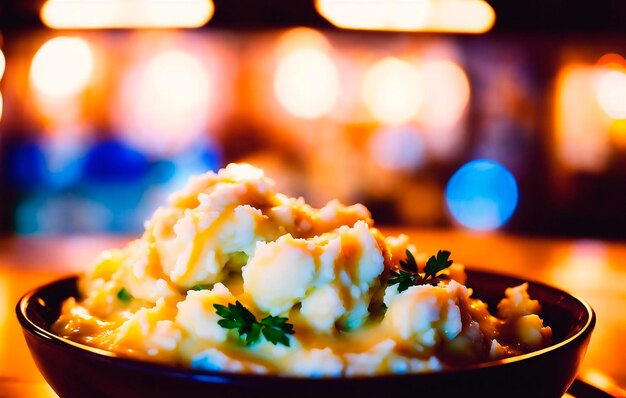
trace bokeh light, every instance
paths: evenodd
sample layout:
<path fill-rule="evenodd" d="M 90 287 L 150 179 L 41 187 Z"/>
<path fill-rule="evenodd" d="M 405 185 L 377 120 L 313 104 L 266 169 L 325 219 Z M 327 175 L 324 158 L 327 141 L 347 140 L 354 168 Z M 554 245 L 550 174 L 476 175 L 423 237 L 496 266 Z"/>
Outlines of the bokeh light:
<path fill-rule="evenodd" d="M 3 77 L 5 69 L 6 64 L 6 60 L 3 52 L 0 49 L 0 79 Z"/>
<path fill-rule="evenodd" d="M 445 32 L 484 33 L 488 31 L 493 27 L 496 17 L 495 11 L 487 1 L 479 0 L 431 0 L 431 17 L 428 25 L 424 30 Z"/>
<path fill-rule="evenodd" d="M 417 168 L 423 164 L 425 155 L 425 150 L 422 136 L 415 130 L 407 127 L 403 128 L 387 128 L 377 131 L 370 139 L 368 143 L 369 152 L 373 160 L 379 165 L 385 169 L 390 170 L 412 170 Z"/>
<path fill-rule="evenodd" d="M 402 0 L 372 1 L 316 0 L 316 6 L 320 14 L 337 26 L 352 29 L 375 30 L 396 30 L 403 31 L 422 30 L 428 21 L 431 5 L 431 0 L 414 0 L 410 1 Z"/>
<path fill-rule="evenodd" d="M 319 13 L 335 26 L 348 29 L 397 31 L 430 31 L 476 33 L 482 33 L 488 31 L 493 25 L 495 21 L 495 13 L 492 7 L 486 2 L 482 0 L 388 0 L 384 1 L 358 0 L 347 1 L 343 0 L 316 0 L 316 7 Z"/>
<path fill-rule="evenodd" d="M 626 119 L 614 119 L 610 125 L 610 135 L 612 144 L 614 144 L 616 148 L 620 148 L 621 149 L 626 148 Z"/>
<path fill-rule="evenodd" d="M 332 47 L 325 35 L 319 31 L 308 27 L 297 27 L 288 30 L 280 35 L 274 51 L 278 59 L 280 59 L 294 52 L 305 48 L 312 49 L 316 49 L 325 52 L 330 51 Z"/>
<path fill-rule="evenodd" d="M 467 76 L 461 67 L 454 62 L 447 60 L 434 60 L 430 61 L 425 61 L 420 68 L 423 74 L 424 89 L 426 101 L 424 101 L 422 109 L 420 113 L 420 121 L 430 127 L 437 128 L 443 128 L 455 125 L 463 115 L 469 101 L 470 95 L 470 85 Z"/>
<path fill-rule="evenodd" d="M 88 43 L 80 38 L 65 37 L 61 36 L 49 40 L 38 50 L 33 59 L 30 71 L 31 82 L 36 90 L 43 95 L 56 98 L 63 97 L 73 97 L 85 89 L 89 82 L 91 77 L 94 63 L 92 51 Z"/>
<path fill-rule="evenodd" d="M 604 171 L 608 166 L 611 153 L 611 139 L 608 127 L 611 120 L 598 104 L 598 98 L 593 94 L 597 87 L 598 71 L 596 67 L 588 64 L 571 63 L 563 66 L 559 72 L 556 80 L 555 99 L 555 151 L 556 159 L 567 169 L 596 173 Z M 589 95 L 580 95 L 585 92 Z"/>
<path fill-rule="evenodd" d="M 45 187 L 49 178 L 49 174 L 47 162 L 45 154 L 40 146 L 33 142 L 29 142 L 15 147 L 11 152 L 7 154 L 9 167 L 8 172 L 11 184 L 17 188 L 26 189 L 35 189 L 39 187 Z"/>
<path fill-rule="evenodd" d="M 45 166 L 44 173 L 46 186 L 54 190 L 60 190 L 71 188 L 80 181 L 83 176 L 83 172 L 85 149 L 84 143 L 80 141 L 71 139 L 69 135 L 65 135 L 61 140 L 56 137 L 52 137 L 34 145 L 40 144 L 45 161 Z M 36 151 L 30 153 L 36 155 Z M 106 164 L 110 165 L 111 161 Z"/>
<path fill-rule="evenodd" d="M 119 181 L 129 184 L 129 185 L 144 178 L 148 172 L 149 166 L 148 160 L 142 153 L 126 146 L 122 143 L 114 140 L 106 140 L 95 145 L 86 153 L 85 158 L 84 174 L 86 179 L 105 183 Z"/>
<path fill-rule="evenodd" d="M 574 240 L 570 246 L 568 246 L 555 256 L 555 260 L 559 265 L 552 270 L 552 277 L 560 281 L 562 287 L 578 291 L 580 291 L 590 282 L 600 284 L 603 277 L 610 267 L 609 251 L 607 245 L 601 241 L 587 240 Z M 593 273 L 586 272 L 590 269 L 598 270 Z"/>
<path fill-rule="evenodd" d="M 605 70 L 601 75 L 598 80 L 596 88 L 596 95 L 599 103 L 603 110 L 613 119 L 626 119 L 626 72 L 619 70 Z"/>
<path fill-rule="evenodd" d="M 1 79 L 4 73 L 6 63 L 5 62 L 5 58 L 3 53 L 0 49 L 0 79 Z M 3 100 L 2 93 L 0 93 L 0 120 L 2 119 L 3 105 Z"/>
<path fill-rule="evenodd" d="M 58 191 L 74 186 L 83 176 L 84 148 L 72 142 L 46 140 L 42 142 L 29 142 L 15 147 L 8 157 L 9 171 L 8 175 L 11 180 L 11 184 L 21 189 L 36 190 L 48 189 Z M 108 161 L 106 168 L 110 165 Z"/>
<path fill-rule="evenodd" d="M 367 72 L 364 79 L 363 88 L 364 101 L 368 110 L 375 119 L 383 124 L 396 125 L 405 123 L 416 116 L 423 102 L 424 92 L 424 85 L 422 77 L 416 67 L 405 61 L 395 58 L 389 57 L 383 59 L 372 66 Z"/>
<path fill-rule="evenodd" d="M 47 0 L 41 9 L 40 16 L 46 26 L 57 29 L 77 28 L 82 29 L 115 28 L 168 28 L 179 27 L 190 28 L 199 27 L 207 23 L 214 13 L 214 6 L 211 0 L 160 1 L 150 0 L 84 0 L 78 1 L 56 0 Z"/>
<path fill-rule="evenodd" d="M 607 53 L 600 57 L 596 63 L 596 66 L 603 68 L 610 69 L 623 69 L 626 65 L 626 61 L 620 54 L 614 53 Z"/>
<path fill-rule="evenodd" d="M 302 48 L 285 55 L 278 62 L 274 78 L 274 92 L 280 104 L 292 114 L 303 118 L 310 119 L 318 118 L 327 114 L 333 109 L 337 102 L 339 94 L 339 75 L 336 67 L 329 55 L 319 49 L 311 48 Z"/>
<path fill-rule="evenodd" d="M 169 50 L 142 61 L 126 75 L 122 85 L 121 97 L 114 116 L 119 122 L 118 132 L 125 141 L 140 150 L 153 155 L 169 155 L 178 153 L 191 145 L 206 131 L 211 105 L 213 81 L 208 69 L 194 54 L 180 50 Z"/>
<path fill-rule="evenodd" d="M 445 194 L 448 210 L 457 222 L 468 228 L 481 231 L 491 230 L 501 227 L 513 214 L 518 202 L 518 190 L 516 180 L 508 170 L 498 163 L 490 160 L 474 160 L 461 167 L 452 177 L 447 185 Z"/>

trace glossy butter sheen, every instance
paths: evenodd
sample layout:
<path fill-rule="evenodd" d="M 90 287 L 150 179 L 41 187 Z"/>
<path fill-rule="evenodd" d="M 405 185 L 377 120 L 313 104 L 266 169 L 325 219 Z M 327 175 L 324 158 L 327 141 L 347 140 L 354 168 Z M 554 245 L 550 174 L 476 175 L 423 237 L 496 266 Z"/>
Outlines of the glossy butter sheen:
<path fill-rule="evenodd" d="M 80 298 L 66 300 L 53 330 L 62 337 L 134 358 L 201 369 L 234 372 L 311 376 L 353 376 L 434 371 L 517 355 L 544 347 L 551 342 L 551 331 L 538 316 L 542 307 L 528 295 L 526 283 L 506 290 L 493 316 L 484 302 L 472 297 L 472 291 L 464 285 L 466 277 L 462 264 L 452 264 L 439 284 L 414 286 L 398 293 L 398 285 L 387 286 L 386 281 L 410 249 L 422 269 L 427 258 L 405 236 L 385 237 L 374 226 L 368 210 L 361 205 L 345 206 L 334 200 L 319 210 L 307 205 L 302 198 L 291 198 L 276 192 L 272 183 L 261 170 L 245 164 L 232 164 L 218 172 L 194 177 L 184 189 L 171 195 L 167 206 L 158 209 L 147 223 L 144 235 L 124 248 L 106 251 L 79 280 Z M 227 305 L 239 300 L 260 319 L 268 315 L 288 317 L 295 329 L 288 346 L 272 344 L 262 338 L 257 344 L 245 345 L 235 330 L 222 329 L 213 304 Z M 122 288 L 131 298 L 118 295 Z"/>

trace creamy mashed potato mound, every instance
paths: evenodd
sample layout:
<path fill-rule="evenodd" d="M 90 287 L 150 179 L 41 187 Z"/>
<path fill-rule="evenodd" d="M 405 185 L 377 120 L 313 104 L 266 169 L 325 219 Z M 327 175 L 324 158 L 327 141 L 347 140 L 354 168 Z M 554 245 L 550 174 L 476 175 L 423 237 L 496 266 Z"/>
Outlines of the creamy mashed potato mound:
<path fill-rule="evenodd" d="M 472 297 L 472 290 L 464 285 L 466 278 L 463 265 L 454 263 L 435 284 L 414 285 L 399 293 L 398 284 L 387 286 L 391 270 L 397 270 L 407 250 L 413 252 L 422 273 L 427 258 L 404 235 L 388 238 L 375 229 L 369 211 L 361 204 L 345 206 L 335 200 L 318 210 L 302 200 L 276 193 L 272 181 L 259 169 L 246 164 L 231 164 L 217 173 L 210 172 L 191 179 L 186 187 L 170 196 L 167 206 L 159 208 L 146 223 L 144 235 L 120 250 L 114 249 L 104 252 L 79 279 L 80 298 L 67 300 L 53 330 L 62 337 L 130 357 L 207 370 L 316 377 L 366 375 L 436 371 L 461 364 L 493 360 L 539 349 L 550 343 L 551 331 L 539 317 L 540 304 L 529 297 L 526 284 L 509 288 L 492 316 L 484 302 Z M 289 346 L 272 344 L 263 338 L 247 346 L 236 330 L 222 328 L 214 304 L 226 305 L 239 301 L 259 319 L 269 316 L 287 317 L 296 332 L 289 337 Z"/>

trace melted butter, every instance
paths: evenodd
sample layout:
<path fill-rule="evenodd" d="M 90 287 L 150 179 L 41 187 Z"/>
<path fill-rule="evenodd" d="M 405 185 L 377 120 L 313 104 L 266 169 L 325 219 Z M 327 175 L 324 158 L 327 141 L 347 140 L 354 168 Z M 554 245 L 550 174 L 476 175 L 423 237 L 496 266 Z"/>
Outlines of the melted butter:
<path fill-rule="evenodd" d="M 190 278 L 192 273 L 196 271 L 199 266 L 201 266 L 200 259 L 209 251 L 218 249 L 209 244 L 210 240 L 218 233 L 220 228 L 229 220 L 234 216 L 234 209 L 243 204 L 249 204 L 252 208 L 260 209 L 262 213 L 267 212 L 268 209 L 277 204 L 276 198 L 273 200 L 259 192 L 257 187 L 250 185 L 246 185 L 246 193 L 239 198 L 238 203 L 231 204 L 225 207 L 217 217 L 212 221 L 208 227 L 200 231 L 200 224 L 202 220 L 196 213 L 194 221 L 197 233 L 194 239 L 192 251 L 189 258 L 186 272 L 182 275 L 181 280 L 186 280 Z M 263 233 L 269 235 L 269 225 L 263 229 Z M 256 228 L 262 228 L 257 225 Z"/>
<path fill-rule="evenodd" d="M 231 217 L 234 215 L 234 208 L 237 206 L 229 206 L 212 221 L 208 227 L 197 233 L 194 239 L 191 253 L 185 271 L 179 279 L 184 282 L 185 282 L 192 278 L 194 272 L 202 265 L 200 261 L 203 256 L 215 248 L 208 244 L 211 238 L 217 233 L 219 228 Z M 198 232 L 200 228 L 199 224 L 201 221 L 196 214 L 194 222 Z"/>
<path fill-rule="evenodd" d="M 60 336 L 80 343 L 107 349 L 110 348 L 108 344 L 100 344 L 104 337 L 110 335 L 119 324 L 118 322 L 108 322 L 89 316 L 82 316 L 74 312 L 67 314 L 62 314 L 60 318 L 51 326 L 51 330 L 56 334 Z"/>
<path fill-rule="evenodd" d="M 165 298 L 162 308 L 143 314 L 146 319 L 136 319 L 124 326 L 135 329 L 123 331 L 121 326 L 143 308 L 153 308 L 156 304 L 135 299 L 129 304 L 111 301 L 112 311 L 100 311 L 96 308 L 87 309 L 71 299 L 64 304 L 61 315 L 51 328 L 56 334 L 81 343 L 115 352 L 121 355 L 153 361 L 190 366 L 193 356 L 211 348 L 218 349 L 230 358 L 244 363 L 244 371 L 253 371 L 253 365 L 261 365 L 271 373 L 287 372 L 290 358 L 298 347 L 307 350 L 328 348 L 346 364 L 346 354 L 363 353 L 397 335 L 388 322 L 383 322 L 384 308 L 381 304 L 386 280 L 392 266 L 397 265 L 398 259 L 392 258 L 392 253 L 404 253 L 404 246 L 388 246 L 383 235 L 375 229 L 370 230 L 382 255 L 385 269 L 369 290 L 358 297 L 351 290 L 363 282 L 359 276 L 359 262 L 363 255 L 363 246 L 356 234 L 350 233 L 337 234 L 341 237 L 341 251 L 334 264 L 336 279 L 331 282 L 337 290 L 347 313 L 337 322 L 332 330 L 321 332 L 313 330 L 300 314 L 300 303 L 296 304 L 289 312 L 289 321 L 295 329 L 291 351 L 283 347 L 278 349 L 267 344 L 248 347 L 231 331 L 225 343 L 217 343 L 210 339 L 194 339 L 178 324 L 165 333 L 183 333 L 173 350 L 167 350 L 154 343 L 154 338 L 173 338 L 171 336 L 152 335 L 159 320 L 176 320 L 178 302 L 186 299 L 185 290 L 199 282 L 195 278 L 205 265 L 202 257 L 214 250 L 220 256 L 221 248 L 213 243 L 226 222 L 233 219 L 236 206 L 247 204 L 261 211 L 263 215 L 254 225 L 254 236 L 270 241 L 289 231 L 296 237 L 314 240 L 311 246 L 316 269 L 321 267 L 320 258 L 328 241 L 322 234 L 346 224 L 351 227 L 362 214 L 346 207 L 333 208 L 335 219 L 322 219 L 320 212 L 301 201 L 280 199 L 272 191 L 258 190 L 267 185 L 230 178 L 221 179 L 211 176 L 182 194 L 165 210 L 159 213 L 141 239 L 150 244 L 146 274 L 161 277 L 173 288 L 183 294 Z M 437 348 L 424 348 L 409 341 L 398 341 L 394 353 L 405 357 L 427 359 L 433 354 L 448 364 L 486 360 L 493 337 L 497 338 L 505 357 L 525 352 L 517 341 L 513 322 L 505 322 L 490 314 L 486 305 L 478 300 L 461 298 L 457 301 L 463 326 L 460 335 L 449 341 L 437 334 Z M 170 239 L 175 238 L 173 227 L 185 209 L 194 209 L 200 205 L 197 189 L 207 193 L 219 183 L 243 184 L 232 191 L 239 195 L 205 226 L 201 226 L 213 209 L 190 210 L 196 231 L 183 273 L 175 284 L 163 271 L 159 254 L 155 247 L 155 233 Z M 260 320 L 265 316 L 255 305 L 255 299 L 244 291 L 240 267 L 248 255 L 228 253 L 230 259 L 214 282 L 221 280 L 235 297 Z M 347 331 L 344 322 L 359 300 L 369 300 L 369 313 L 365 324 L 356 329 Z M 132 255 L 140 257 L 138 249 L 129 245 L 124 255 L 115 259 L 120 268 L 120 276 L 111 277 L 117 282 L 130 281 L 124 273 L 131 272 Z M 277 206 L 288 206 L 292 216 L 282 225 L 272 209 Z M 109 297 L 105 295 L 96 306 L 104 306 Z M 371 226 L 373 221 L 368 217 L 364 220 Z M 271 357 L 277 351 L 283 356 Z M 307 289 L 307 296 L 316 286 Z M 115 294 L 111 288 L 106 294 Z"/>

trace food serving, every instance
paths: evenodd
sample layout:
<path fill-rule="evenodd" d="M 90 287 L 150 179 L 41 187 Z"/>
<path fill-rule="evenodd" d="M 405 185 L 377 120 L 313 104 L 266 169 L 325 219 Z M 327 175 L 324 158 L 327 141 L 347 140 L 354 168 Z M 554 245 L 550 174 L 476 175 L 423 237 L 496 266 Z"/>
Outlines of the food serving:
<path fill-rule="evenodd" d="M 205 370 L 318 377 L 358 376 L 436 371 L 524 354 L 550 345 L 553 333 L 540 317 L 541 305 L 529 296 L 526 283 L 506 289 L 493 314 L 486 303 L 473 296 L 462 264 L 453 262 L 451 253 L 442 248 L 436 253 L 421 253 L 406 235 L 386 236 L 376 229 L 368 209 L 361 205 L 344 206 L 336 200 L 317 210 L 300 198 L 292 198 L 276 192 L 272 181 L 259 169 L 246 164 L 231 164 L 217 173 L 211 172 L 192 178 L 185 188 L 171 195 L 167 206 L 156 209 L 142 236 L 122 249 L 106 250 L 79 279 L 79 297 L 67 299 L 52 330 L 61 337 L 133 358 Z"/>

